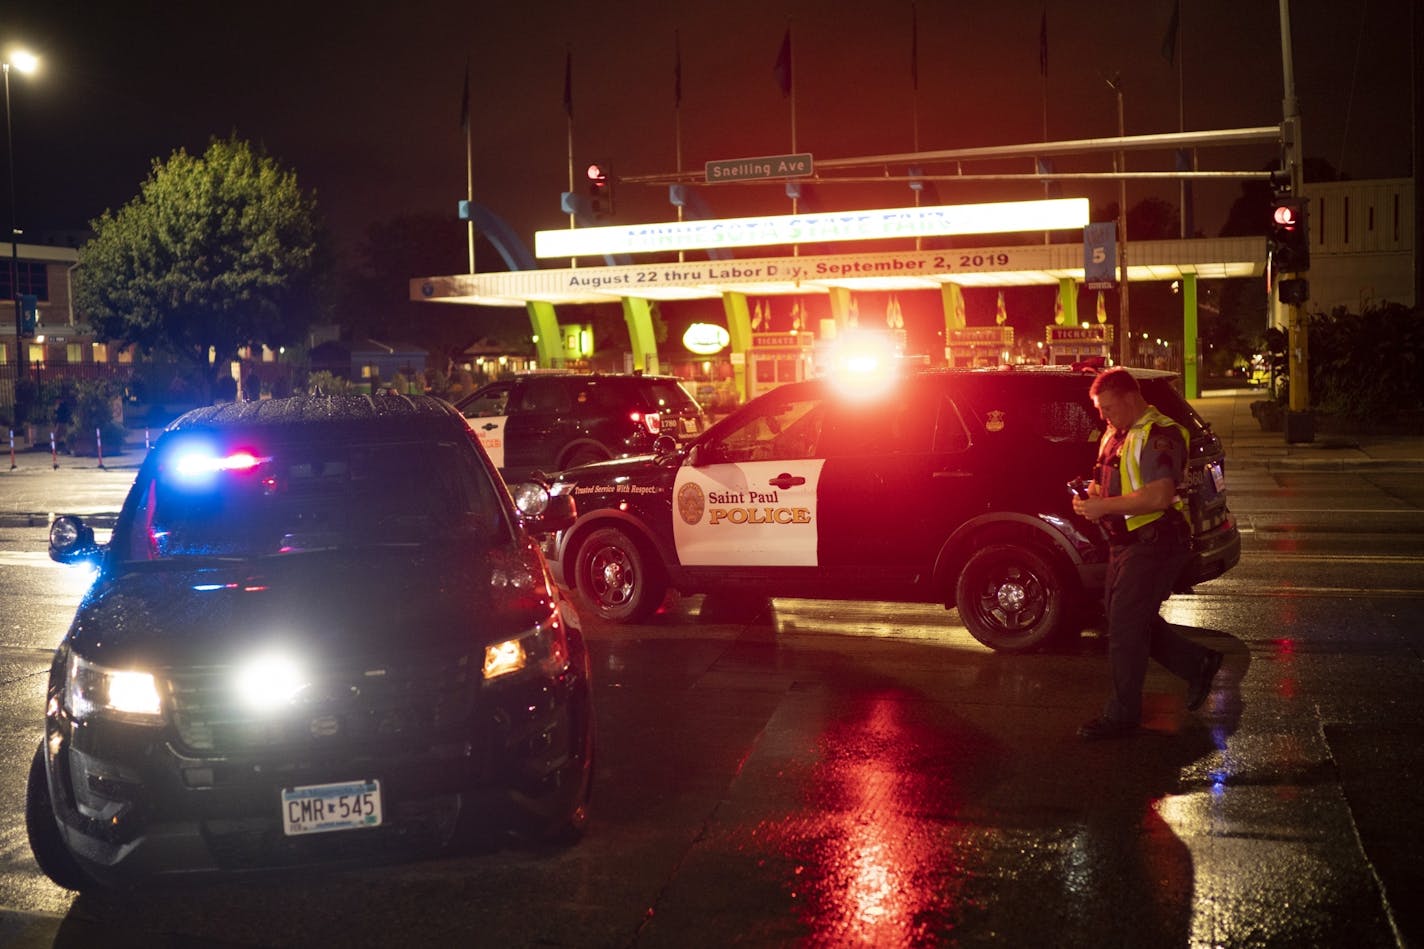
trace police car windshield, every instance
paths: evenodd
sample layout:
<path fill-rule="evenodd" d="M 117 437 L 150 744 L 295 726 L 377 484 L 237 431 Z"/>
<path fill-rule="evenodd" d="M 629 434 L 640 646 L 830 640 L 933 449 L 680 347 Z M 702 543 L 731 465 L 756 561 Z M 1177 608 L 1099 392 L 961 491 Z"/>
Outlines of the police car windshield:
<path fill-rule="evenodd" d="M 251 557 L 368 545 L 373 542 L 421 543 L 479 519 L 492 524 L 501 512 L 493 486 L 466 445 L 433 442 L 287 445 L 271 448 L 208 444 L 196 439 L 165 444 L 158 465 L 135 485 L 131 499 L 132 514 L 120 524 L 112 543 L 122 561 L 159 561 L 177 558 Z"/>

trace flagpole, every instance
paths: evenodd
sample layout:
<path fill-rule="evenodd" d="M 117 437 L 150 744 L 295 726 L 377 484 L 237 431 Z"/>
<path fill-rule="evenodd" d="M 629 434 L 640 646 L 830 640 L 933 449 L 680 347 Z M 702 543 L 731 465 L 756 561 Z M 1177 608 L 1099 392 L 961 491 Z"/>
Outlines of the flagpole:
<path fill-rule="evenodd" d="M 788 49 L 793 52 L 788 58 L 790 93 L 791 145 L 791 154 L 797 154 L 796 98 L 796 71 L 794 67 L 794 46 L 790 38 L 790 22 L 788 18 Z M 797 213 L 799 197 L 792 197 L 792 211 L 793 215 Z"/>
<path fill-rule="evenodd" d="M 576 229 L 577 223 L 573 200 L 576 196 L 574 190 L 573 108 L 572 99 L 572 67 L 571 46 L 566 51 L 566 65 L 564 89 L 564 104 L 566 113 L 567 159 L 567 175 L 570 200 L 568 216 L 570 229 Z M 577 268 L 579 260 L 575 257 L 570 259 L 570 269 Z"/>
<path fill-rule="evenodd" d="M 912 14 L 911 73 L 912 85 L 912 143 L 914 152 L 918 154 L 920 147 L 918 112 L 918 29 L 917 4 L 912 0 L 911 6 Z M 913 189 L 915 208 L 921 207 L 922 187 Z M 917 235 L 915 239 L 915 251 L 922 250 L 923 236 Z"/>
<path fill-rule="evenodd" d="M 680 47 L 680 33 L 676 28 L 674 32 L 675 46 L 674 91 L 675 105 L 675 153 L 676 169 L 678 174 L 679 186 L 682 187 L 681 178 L 683 167 L 683 158 L 681 128 L 681 83 L 682 77 Z M 677 220 L 681 223 L 684 219 L 684 205 L 680 201 L 676 206 Z M 678 262 L 685 262 L 685 250 L 679 248 L 678 255 Z"/>
<path fill-rule="evenodd" d="M 469 111 L 469 62 L 467 57 L 465 77 L 464 102 L 465 106 L 462 110 L 465 139 L 466 164 L 467 206 L 473 203 L 472 146 L 472 129 Z M 473 275 L 476 271 L 475 237 L 473 216 L 467 219 L 467 249 L 469 273 Z"/>

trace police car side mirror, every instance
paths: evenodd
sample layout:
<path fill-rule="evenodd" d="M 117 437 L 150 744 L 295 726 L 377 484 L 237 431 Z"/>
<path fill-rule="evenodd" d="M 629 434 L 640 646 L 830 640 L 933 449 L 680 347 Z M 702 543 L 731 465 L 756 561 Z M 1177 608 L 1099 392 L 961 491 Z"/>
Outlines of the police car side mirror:
<path fill-rule="evenodd" d="M 719 463 L 721 459 L 721 451 L 710 443 L 699 443 L 693 445 L 687 454 L 686 463 L 692 467 L 702 467 Z"/>
<path fill-rule="evenodd" d="M 657 456 L 666 456 L 676 452 L 679 446 L 676 438 L 670 435 L 659 435 L 654 441 L 651 449 L 653 454 Z"/>
<path fill-rule="evenodd" d="M 49 536 L 49 554 L 52 560 L 65 564 L 86 563 L 98 564 L 102 558 L 104 550 L 103 546 L 96 543 L 93 529 L 84 523 L 80 517 L 73 515 L 61 515 L 55 519 L 51 526 Z"/>

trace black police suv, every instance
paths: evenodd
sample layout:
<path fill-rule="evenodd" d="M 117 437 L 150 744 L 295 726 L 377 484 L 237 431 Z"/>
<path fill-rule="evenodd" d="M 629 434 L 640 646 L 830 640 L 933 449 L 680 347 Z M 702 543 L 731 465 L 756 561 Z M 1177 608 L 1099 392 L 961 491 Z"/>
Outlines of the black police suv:
<path fill-rule="evenodd" d="M 621 374 L 548 371 L 532 373 L 492 382 L 455 403 L 506 480 L 515 481 L 538 471 L 550 472 L 596 461 L 649 452 L 657 437 L 668 434 L 680 443 L 689 441 L 705 429 L 702 408 L 675 377 L 637 373 Z"/>
<path fill-rule="evenodd" d="M 779 386 L 712 426 L 686 450 L 665 443 L 655 455 L 597 464 L 562 473 L 551 490 L 574 495 L 580 516 L 572 527 L 544 540 L 555 572 L 598 617 L 615 622 L 637 622 L 659 607 L 669 586 L 684 593 L 731 592 L 773 596 L 941 602 L 955 608 L 971 634 L 991 648 L 1013 652 L 1033 649 L 1084 625 L 1099 602 L 1108 554 L 1101 528 L 1073 514 L 1068 481 L 1090 475 L 1104 425 L 1088 394 L 1095 372 L 1037 366 L 999 370 L 907 370 L 878 381 L 826 378 Z M 1163 371 L 1134 371 L 1148 400 L 1186 426 L 1190 434 L 1189 473 L 1180 490 L 1189 506 L 1196 552 L 1177 582 L 1178 591 L 1220 575 L 1239 560 L 1240 539 L 1226 502 L 1222 446 Z"/>
<path fill-rule="evenodd" d="M 308 867 L 491 842 L 508 830 L 571 841 L 584 827 L 592 779 L 593 733 L 588 659 L 576 612 L 560 596 L 528 527 L 546 530 L 573 522 L 568 502 L 539 508 L 535 490 L 523 516 L 461 417 L 450 404 L 424 396 L 332 396 L 228 404 L 191 411 L 169 425 L 142 465 L 106 544 L 78 517 L 58 517 L 51 527 L 51 557 L 64 563 L 90 562 L 98 572 L 52 662 L 42 740 L 29 775 L 26 826 L 40 868 L 61 886 L 130 885 L 156 875 Z"/>

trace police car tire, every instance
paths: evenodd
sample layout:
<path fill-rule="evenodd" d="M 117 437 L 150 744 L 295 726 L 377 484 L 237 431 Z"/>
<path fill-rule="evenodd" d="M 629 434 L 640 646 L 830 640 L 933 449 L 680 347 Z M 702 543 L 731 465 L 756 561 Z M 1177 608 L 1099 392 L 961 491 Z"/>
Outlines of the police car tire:
<path fill-rule="evenodd" d="M 583 605 L 605 622 L 636 623 L 650 616 L 663 601 L 667 586 L 659 565 L 646 555 L 634 538 L 618 528 L 602 528 L 592 532 L 580 543 L 575 562 L 575 588 Z"/>
<path fill-rule="evenodd" d="M 27 781 L 25 818 L 28 841 L 35 860 L 41 871 L 53 882 L 63 888 L 77 891 L 95 888 L 95 881 L 84 872 L 63 842 L 50 796 L 42 742 L 32 760 Z"/>
<path fill-rule="evenodd" d="M 955 590 L 957 610 L 963 623 L 976 640 L 997 651 L 1013 653 L 1028 652 L 1042 647 L 1061 634 L 1069 613 L 1066 584 L 1048 556 L 1026 545 L 995 544 L 979 549 L 969 558 L 959 576 Z"/>

